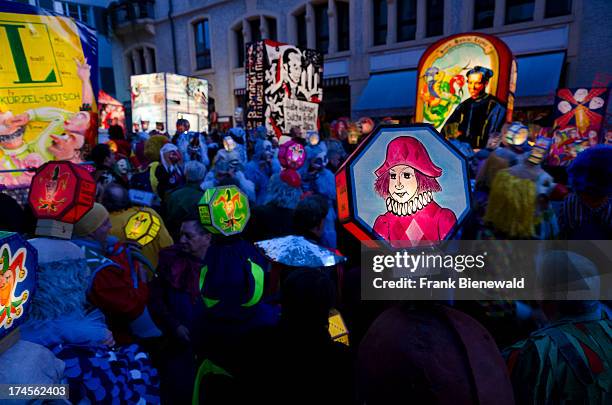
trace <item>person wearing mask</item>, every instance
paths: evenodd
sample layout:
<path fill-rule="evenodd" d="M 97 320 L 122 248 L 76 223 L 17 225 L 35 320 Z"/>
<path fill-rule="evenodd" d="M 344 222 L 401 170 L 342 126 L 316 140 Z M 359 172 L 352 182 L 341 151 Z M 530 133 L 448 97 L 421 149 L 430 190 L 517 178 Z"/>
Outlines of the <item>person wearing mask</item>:
<path fill-rule="evenodd" d="M 320 143 L 313 146 L 308 145 L 306 148 L 307 157 L 306 164 L 302 167 L 305 169 L 302 175 L 302 186 L 305 192 L 309 191 L 324 197 L 327 200 L 329 208 L 325 218 L 325 226 L 322 238 L 324 245 L 333 248 L 337 248 L 337 238 L 335 226 L 337 217 L 336 213 L 334 209 L 336 198 L 336 189 L 335 176 L 327 167 L 328 161 L 325 143 Z"/>
<path fill-rule="evenodd" d="M 612 376 L 612 325 L 609 308 L 595 300 L 578 300 L 582 297 L 594 299 L 600 297 L 600 270 L 596 264 L 588 258 L 572 251 L 560 250 L 551 250 L 544 253 L 537 261 L 537 284 L 542 293 L 542 299 L 537 304 L 547 323 L 527 338 L 506 349 L 504 353 L 517 404 L 573 403 L 578 404 L 609 404 L 612 400 L 612 394 L 609 389 Z M 583 285 L 577 289 L 571 280 L 577 280 Z M 609 263 L 600 269 L 609 269 Z"/>
<path fill-rule="evenodd" d="M 569 182 L 572 192 L 564 200 L 559 213 L 561 232 L 568 240 L 612 240 L 612 167 L 610 163 L 612 159 L 612 145 L 598 145 L 580 153 L 568 168 Z"/>
<path fill-rule="evenodd" d="M 265 199 L 267 186 L 270 178 L 273 174 L 280 172 L 281 167 L 278 161 L 274 156 L 274 152 L 270 141 L 258 139 L 255 144 L 255 148 L 253 157 L 247 164 L 245 170 L 246 177 L 255 184 L 256 200 L 256 205 L 261 205 Z"/>
<path fill-rule="evenodd" d="M 293 214 L 295 209 L 301 198 L 302 192 L 301 187 L 295 187 L 282 180 L 279 174 L 273 174 L 268 183 L 264 205 L 255 206 L 251 211 L 251 217 L 245 231 L 245 237 L 253 241 L 267 240 L 272 238 L 290 235 L 294 233 L 293 222 Z"/>
<path fill-rule="evenodd" d="M 178 243 L 160 251 L 157 274 L 151 283 L 151 296 L 149 307 L 152 317 L 168 340 L 167 347 L 161 358 L 162 387 L 162 398 L 177 403 L 190 403 L 196 371 L 195 354 L 200 350 L 201 332 L 201 320 L 203 316 L 204 306 L 199 283 L 201 270 L 205 264 L 205 259 L 211 244 L 211 234 L 202 227 L 195 215 L 182 222 Z"/>
<path fill-rule="evenodd" d="M 184 158 L 185 162 L 195 160 L 201 162 L 207 167 L 210 163 L 208 155 L 208 144 L 205 136 L 196 132 L 190 131 L 190 124 L 188 120 L 182 118 L 177 120 L 176 125 L 177 130 L 172 139 L 172 143 L 176 145 Z"/>
<path fill-rule="evenodd" d="M 107 144 L 97 144 L 91 151 L 88 157 L 88 160 L 93 161 L 95 169 L 92 175 L 97 184 L 101 192 L 105 186 L 113 182 L 120 182 L 121 180 L 114 173 L 113 168 L 115 161 L 115 155 Z"/>
<path fill-rule="evenodd" d="M 173 144 L 167 142 L 160 150 L 160 160 L 161 164 L 155 169 L 155 176 L 158 182 L 157 189 L 157 193 L 163 201 L 167 192 L 182 186 L 185 182 L 183 162 L 183 158 L 178 148 Z"/>
<path fill-rule="evenodd" d="M 112 227 L 108 212 L 102 204 L 94 203 L 93 207 L 75 224 L 72 242 L 81 248 L 84 254 L 91 273 L 91 278 L 88 298 L 91 303 L 105 314 L 110 328 L 115 338 L 118 343 L 129 343 L 138 338 L 146 338 L 159 336 L 159 330 L 154 326 L 146 309 L 149 293 L 147 282 L 147 269 L 151 270 L 151 266 L 143 255 L 127 245 L 118 242 L 113 238 L 109 238 L 109 234 Z"/>
<path fill-rule="evenodd" d="M 238 153 L 236 151 L 228 152 L 222 149 L 217 157 L 213 169 L 209 171 L 201 185 L 202 190 L 218 186 L 224 183 L 237 181 L 237 185 L 247 196 L 249 201 L 254 202 L 256 199 L 255 184 L 246 177 L 243 171 L 243 166 L 240 162 Z"/>
<path fill-rule="evenodd" d="M 102 204 L 109 212 L 109 217 L 112 227 L 109 233 L 123 243 L 129 242 L 133 243 L 141 249 L 143 255 L 151 264 L 153 268 L 157 267 L 159 250 L 172 245 L 173 241 L 165 225 L 163 220 L 155 210 L 149 207 L 137 206 L 133 206 L 130 200 L 128 190 L 116 183 L 111 183 L 105 189 L 102 198 Z M 144 229 L 149 229 L 148 233 L 149 237 L 146 236 Z"/>
<path fill-rule="evenodd" d="M 201 163 L 197 161 L 190 161 L 185 164 L 185 171 L 186 185 L 173 190 L 168 194 L 165 202 L 164 209 L 167 226 L 172 236 L 178 237 L 181 224 L 188 216 L 197 211 L 198 204 L 203 194 L 203 190 L 199 186 L 203 182 L 206 175 L 206 167 Z"/>
<path fill-rule="evenodd" d="M 93 275 L 84 251 L 70 241 L 41 237 L 29 241 L 38 252 L 38 267 L 36 273 L 36 292 L 28 298 L 29 309 L 20 328 L 21 339 L 45 346 L 61 360 L 61 383 L 68 384 L 69 403 L 159 403 L 159 373 L 153 368 L 150 356 L 137 345 L 118 345 L 104 316 L 99 309 L 92 309 L 86 299 Z M 50 372 L 39 362 L 37 369 L 38 373 L 30 373 L 30 384 L 34 375 Z M 8 371 L 13 367 L 5 367 Z"/>

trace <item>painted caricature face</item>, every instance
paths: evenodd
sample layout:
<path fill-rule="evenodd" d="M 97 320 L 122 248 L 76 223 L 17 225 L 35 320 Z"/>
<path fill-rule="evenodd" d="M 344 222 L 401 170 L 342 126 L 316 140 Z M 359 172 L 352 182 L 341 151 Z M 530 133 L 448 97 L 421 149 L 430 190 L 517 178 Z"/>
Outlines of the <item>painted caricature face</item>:
<path fill-rule="evenodd" d="M 129 170 L 129 164 L 127 160 L 128 159 L 121 159 L 116 162 L 117 170 L 119 173 L 123 175 L 127 175 Z"/>
<path fill-rule="evenodd" d="M 295 83 L 299 83 L 301 75 L 301 58 L 299 54 L 293 51 L 289 56 L 287 66 L 289 78 Z"/>
<path fill-rule="evenodd" d="M 50 135 L 52 141 L 51 145 L 46 149 L 53 154 L 56 160 L 68 160 L 74 157 L 76 152 L 83 147 L 84 141 L 84 136 L 77 134 L 72 134 L 54 135 Z"/>
<path fill-rule="evenodd" d="M 10 111 L 4 113 L 0 113 L 0 146 L 7 149 L 16 149 L 23 145 L 23 136 L 25 129 L 24 123 L 20 121 L 19 117 L 15 117 Z"/>
<path fill-rule="evenodd" d="M 487 82 L 483 80 L 483 73 L 473 73 L 468 76 L 468 90 L 472 99 L 474 99 L 479 97 L 485 90 Z"/>
<path fill-rule="evenodd" d="M 416 193 L 418 185 L 417 182 L 414 169 L 412 167 L 405 165 L 399 165 L 392 167 L 389 171 L 389 194 L 391 198 L 400 203 L 407 203 Z"/>
<path fill-rule="evenodd" d="M 15 276 L 12 271 L 7 271 L 0 275 L 0 306 L 4 307 L 8 306 L 15 283 Z"/>
<path fill-rule="evenodd" d="M 64 122 L 64 128 L 69 132 L 84 135 L 89 128 L 90 124 L 90 116 L 89 112 L 84 111 L 80 111 L 69 119 Z"/>
<path fill-rule="evenodd" d="M 304 148 L 300 145 L 294 145 L 289 148 L 290 153 L 289 156 L 289 160 L 296 163 L 300 162 L 304 160 L 304 152 L 305 152 Z"/>

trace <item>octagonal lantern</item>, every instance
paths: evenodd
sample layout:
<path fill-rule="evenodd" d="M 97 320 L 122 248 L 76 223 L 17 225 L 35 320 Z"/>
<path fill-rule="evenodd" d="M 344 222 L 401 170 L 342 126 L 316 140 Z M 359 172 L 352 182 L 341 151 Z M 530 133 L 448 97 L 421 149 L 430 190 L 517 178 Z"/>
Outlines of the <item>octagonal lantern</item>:
<path fill-rule="evenodd" d="M 159 233 L 161 226 L 160 219 L 151 213 L 146 211 L 138 211 L 129 218 L 124 228 L 126 239 L 132 241 L 136 242 L 141 246 L 145 246 L 151 242 Z"/>
<path fill-rule="evenodd" d="M 348 231 L 363 242 L 382 240 L 393 247 L 431 246 L 451 237 L 459 228 L 467 217 L 471 208 L 470 186 L 468 174 L 468 163 L 461 153 L 429 124 L 415 124 L 408 126 L 381 126 L 365 139 L 341 167 L 336 174 L 337 199 L 339 220 Z"/>
<path fill-rule="evenodd" d="M 6 337 L 24 320 L 36 286 L 36 273 L 38 261 L 37 250 L 17 233 L 0 231 L 0 342 Z"/>
<path fill-rule="evenodd" d="M 41 166 L 32 180 L 28 200 L 38 221 L 36 234 L 40 235 L 70 238 L 72 230 L 72 226 L 90 210 L 95 200 L 96 184 L 88 170 L 81 166 L 65 161 L 50 161 Z"/>
<path fill-rule="evenodd" d="M 250 217 L 250 210 L 247 196 L 237 187 L 233 186 L 221 186 L 207 189 L 200 200 L 198 207 L 200 220 L 203 226 L 212 233 L 229 236 L 241 233 L 244 229 Z"/>

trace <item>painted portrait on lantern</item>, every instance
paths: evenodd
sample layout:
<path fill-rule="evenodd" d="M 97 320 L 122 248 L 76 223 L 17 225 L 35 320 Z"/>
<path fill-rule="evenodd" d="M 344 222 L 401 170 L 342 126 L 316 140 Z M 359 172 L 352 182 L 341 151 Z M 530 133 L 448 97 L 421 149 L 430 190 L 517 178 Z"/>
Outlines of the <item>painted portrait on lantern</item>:
<path fill-rule="evenodd" d="M 379 215 L 376 219 L 373 229 L 387 241 L 436 241 L 443 240 L 452 229 L 458 220 L 451 209 L 441 207 L 434 199 L 434 194 L 443 190 L 436 179 L 442 175 L 442 169 L 434 164 L 423 144 L 413 137 L 403 136 L 395 139 L 388 144 L 385 162 L 375 172 L 376 178 L 374 189 L 379 196 L 385 199 L 386 213 Z"/>
<path fill-rule="evenodd" d="M 361 240 L 384 240 L 392 247 L 406 248 L 435 245 L 454 236 L 468 216 L 471 208 L 468 166 L 465 157 L 448 141 L 429 124 L 414 124 L 406 127 L 390 126 L 381 126 L 363 141 L 336 174 L 338 209 L 339 220 L 347 230 Z"/>

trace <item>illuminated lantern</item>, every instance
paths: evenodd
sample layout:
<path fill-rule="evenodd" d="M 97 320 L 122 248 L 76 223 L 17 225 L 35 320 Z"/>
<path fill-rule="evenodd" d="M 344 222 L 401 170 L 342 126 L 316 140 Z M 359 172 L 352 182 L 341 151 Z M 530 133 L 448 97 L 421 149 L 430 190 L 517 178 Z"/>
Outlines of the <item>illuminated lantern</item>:
<path fill-rule="evenodd" d="M 374 241 L 381 241 L 393 247 L 431 246 L 451 237 L 467 218 L 471 207 L 468 165 L 463 155 L 429 124 L 415 124 L 408 126 L 382 126 L 364 140 L 336 173 L 336 183 L 339 220 L 346 230 L 369 246 L 378 246 Z"/>
<path fill-rule="evenodd" d="M 332 340 L 345 344 L 347 346 L 349 346 L 349 335 L 348 330 L 346 326 L 340 313 L 336 310 L 332 309 L 329 316 L 328 321 L 328 329 Z"/>
<path fill-rule="evenodd" d="M 304 147 L 300 144 L 292 140 L 290 140 L 280 145 L 278 156 L 281 166 L 285 168 L 295 169 L 299 169 L 304 163 L 306 158 L 306 152 Z"/>
<path fill-rule="evenodd" d="M 367 135 L 371 133 L 374 129 L 375 125 L 374 121 L 371 118 L 367 117 L 364 117 L 360 118 L 359 123 L 361 130 L 362 135 Z"/>
<path fill-rule="evenodd" d="M 449 138 L 460 137 L 461 141 L 470 143 L 473 149 L 485 147 L 489 133 L 499 132 L 504 123 L 511 120 L 514 101 L 517 73 L 516 63 L 508 46 L 501 40 L 494 36 L 478 33 L 466 33 L 446 37 L 429 46 L 420 59 L 417 70 L 417 85 L 415 111 L 415 123 L 431 123 L 435 128 Z"/>
<path fill-rule="evenodd" d="M 198 207 L 200 220 L 203 226 L 212 233 L 227 236 L 235 235 L 243 231 L 250 217 L 250 210 L 247 196 L 241 190 L 235 186 L 221 186 L 207 189 L 199 202 Z"/>
<path fill-rule="evenodd" d="M 550 149 L 552 143 L 552 139 L 545 136 L 538 136 L 535 145 L 532 150 L 529 156 L 528 161 L 535 165 L 540 164 L 547 156 Z"/>
<path fill-rule="evenodd" d="M 529 134 L 529 130 L 528 127 L 519 122 L 514 122 L 507 127 L 503 134 L 504 138 L 504 142 L 509 145 L 520 146 L 527 142 Z"/>
<path fill-rule="evenodd" d="M 111 152 L 116 153 L 118 152 L 118 147 L 117 143 L 113 140 L 109 140 L 106 144 L 108 145 L 111 151 Z"/>
<path fill-rule="evenodd" d="M 308 141 L 311 146 L 315 146 L 319 144 L 320 140 L 320 137 L 318 132 L 316 131 L 308 131 L 307 133 L 307 137 Z"/>
<path fill-rule="evenodd" d="M 225 150 L 229 152 L 233 151 L 236 147 L 236 143 L 234 139 L 230 136 L 225 136 L 223 139 L 223 145 Z"/>
<path fill-rule="evenodd" d="M 21 322 L 25 319 L 36 285 L 36 274 L 38 259 L 36 249 L 26 241 L 18 233 L 0 231 L 0 346 L 8 346 L 18 339 L 17 332 L 13 333 Z"/>
<path fill-rule="evenodd" d="M 348 143 L 354 145 L 358 143 L 361 135 L 360 129 L 358 128 L 357 124 L 353 123 L 349 123 L 351 124 L 348 124 Z"/>
<path fill-rule="evenodd" d="M 74 224 L 91 209 L 95 200 L 96 185 L 90 174 L 85 168 L 66 161 L 50 161 L 40 167 L 32 181 L 28 200 L 38 221 L 37 225 L 36 234 L 42 236 L 49 236 L 70 239 Z"/>
<path fill-rule="evenodd" d="M 161 227 L 160 219 L 146 211 L 138 211 L 129 218 L 124 228 L 126 239 L 137 242 L 139 245 L 144 246 L 151 242 L 158 234 Z"/>

